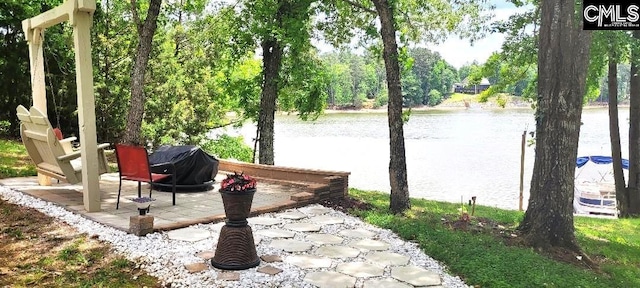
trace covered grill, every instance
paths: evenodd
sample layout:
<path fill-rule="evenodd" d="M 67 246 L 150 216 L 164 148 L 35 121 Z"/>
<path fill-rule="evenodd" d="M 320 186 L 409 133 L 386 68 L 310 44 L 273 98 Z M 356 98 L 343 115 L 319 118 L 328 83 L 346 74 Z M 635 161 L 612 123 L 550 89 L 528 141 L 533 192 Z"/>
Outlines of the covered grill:
<path fill-rule="evenodd" d="M 193 192 L 210 190 L 213 185 L 213 180 L 218 171 L 219 161 L 201 149 L 200 147 L 191 145 L 179 146 L 169 146 L 165 145 L 158 148 L 153 154 L 149 155 L 149 163 L 152 165 L 169 162 L 174 164 L 176 173 L 176 186 L 177 192 Z M 153 188 L 162 191 L 171 191 L 171 179 L 152 184 Z M 160 166 L 151 168 L 153 173 L 166 173 L 167 167 Z"/>

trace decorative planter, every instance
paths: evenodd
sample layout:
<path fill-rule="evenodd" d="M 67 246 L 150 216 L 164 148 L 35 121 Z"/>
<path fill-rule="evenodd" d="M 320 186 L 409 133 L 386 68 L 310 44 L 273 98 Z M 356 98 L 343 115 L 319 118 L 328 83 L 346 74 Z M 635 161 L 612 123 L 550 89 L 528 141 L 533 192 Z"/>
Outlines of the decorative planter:
<path fill-rule="evenodd" d="M 255 244 L 251 228 L 246 220 L 250 213 L 253 197 L 256 191 L 255 187 L 242 192 L 232 192 L 220 191 L 222 197 L 225 214 L 227 218 L 226 223 L 221 230 L 214 256 L 211 261 L 213 267 L 226 270 L 241 270 L 251 268 L 259 265 L 260 261 L 256 251 Z"/>
<path fill-rule="evenodd" d="M 232 222 L 234 224 L 238 222 L 244 222 L 243 226 L 247 224 L 246 221 L 250 213 L 253 197 L 256 191 L 256 187 L 242 192 L 232 192 L 220 191 L 222 198 L 226 217 L 228 222 Z"/>

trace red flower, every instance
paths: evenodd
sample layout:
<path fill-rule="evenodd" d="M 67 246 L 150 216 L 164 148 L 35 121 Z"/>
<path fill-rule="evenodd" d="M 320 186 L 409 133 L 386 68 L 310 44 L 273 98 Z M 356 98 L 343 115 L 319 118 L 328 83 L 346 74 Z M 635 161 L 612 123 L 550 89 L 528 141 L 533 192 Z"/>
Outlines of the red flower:
<path fill-rule="evenodd" d="M 242 192 L 247 190 L 256 188 L 256 180 L 250 176 L 240 173 L 234 172 L 234 174 L 228 174 L 226 178 L 222 181 L 220 191 L 229 192 Z"/>

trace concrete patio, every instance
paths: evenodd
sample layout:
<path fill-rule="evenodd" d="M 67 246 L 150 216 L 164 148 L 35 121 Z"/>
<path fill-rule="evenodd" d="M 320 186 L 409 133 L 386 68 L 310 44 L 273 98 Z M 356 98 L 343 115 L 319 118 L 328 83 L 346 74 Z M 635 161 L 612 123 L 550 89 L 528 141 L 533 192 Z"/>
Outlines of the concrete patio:
<path fill-rule="evenodd" d="M 134 203 L 128 199 L 137 197 L 137 182 L 129 181 L 124 181 L 119 209 L 115 210 L 119 184 L 118 173 L 103 174 L 100 181 L 101 201 L 101 212 L 86 212 L 83 205 L 82 184 L 71 185 L 63 182 L 57 183 L 54 179 L 52 186 L 39 186 L 35 177 L 0 179 L 1 185 L 56 204 L 68 210 L 100 223 L 125 231 L 129 229 L 130 216 L 138 215 L 138 211 Z M 151 204 L 150 215 L 154 215 L 154 230 L 170 230 L 188 226 L 199 223 L 219 222 L 224 219 L 224 210 L 221 197 L 218 192 L 220 180 L 224 178 L 226 174 L 218 174 L 212 190 L 200 192 L 176 193 L 176 205 L 172 206 L 172 193 L 153 190 L 152 198 L 156 200 Z M 306 201 L 292 201 L 292 196 L 304 192 L 306 186 L 292 183 L 277 183 L 273 181 L 267 181 L 263 179 L 258 184 L 258 190 L 254 196 L 252 208 L 252 215 L 266 213 L 308 204 L 308 197 L 293 197 L 295 199 Z M 149 184 L 142 184 L 142 196 L 148 196 L 149 190 Z"/>

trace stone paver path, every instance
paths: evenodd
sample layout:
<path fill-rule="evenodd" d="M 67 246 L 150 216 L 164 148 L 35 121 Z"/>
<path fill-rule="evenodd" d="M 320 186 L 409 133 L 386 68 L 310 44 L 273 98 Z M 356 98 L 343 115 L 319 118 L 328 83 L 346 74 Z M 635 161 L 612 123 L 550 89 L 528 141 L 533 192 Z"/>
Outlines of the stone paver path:
<path fill-rule="evenodd" d="M 248 220 L 254 232 L 255 237 L 262 238 L 262 244 L 277 252 L 272 255 L 264 255 L 263 263 L 254 269 L 271 277 L 280 273 L 289 265 L 296 266 L 305 273 L 301 279 L 308 285 L 320 287 L 363 287 L 369 288 L 384 287 L 396 288 L 415 287 L 441 287 L 442 280 L 439 274 L 413 264 L 409 256 L 391 251 L 392 244 L 377 239 L 377 232 L 362 228 L 354 229 L 328 229 L 338 224 L 343 224 L 345 219 L 324 214 L 333 210 L 317 205 L 292 210 L 277 214 L 277 218 L 273 217 L 255 217 Z M 192 228 L 188 228 L 167 232 L 168 238 L 187 241 L 198 241 L 209 236 L 207 230 Z M 184 266 L 194 273 L 201 271 L 204 266 L 195 263 Z M 236 282 L 236 274 L 221 274 L 218 278 Z M 213 255 L 211 251 L 200 252 L 201 259 L 206 259 Z"/>
<path fill-rule="evenodd" d="M 183 228 L 170 231 L 167 233 L 169 238 L 175 240 L 179 240 L 191 242 L 195 242 L 206 239 L 211 237 L 211 232 L 207 230 L 197 228 L 187 227 L 188 228 Z"/>

